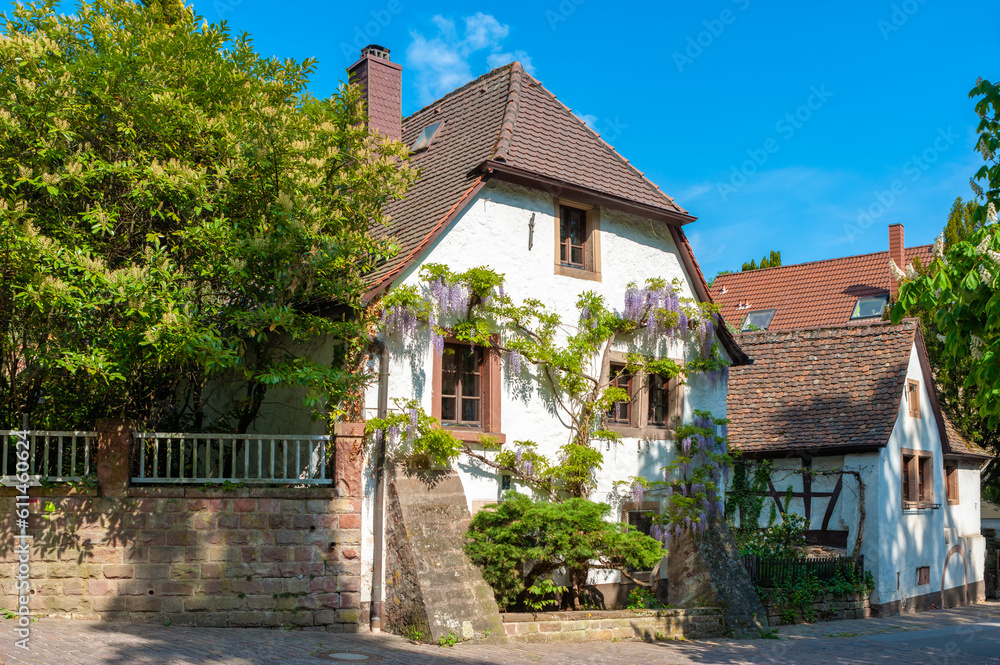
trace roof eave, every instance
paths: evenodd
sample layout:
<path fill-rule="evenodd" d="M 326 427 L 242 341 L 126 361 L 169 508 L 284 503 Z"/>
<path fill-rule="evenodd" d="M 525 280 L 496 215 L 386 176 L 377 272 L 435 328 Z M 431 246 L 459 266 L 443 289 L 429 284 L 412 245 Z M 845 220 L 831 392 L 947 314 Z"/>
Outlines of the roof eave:
<path fill-rule="evenodd" d="M 659 221 L 678 227 L 696 221 L 697 218 L 689 214 L 637 202 L 547 176 L 494 159 L 489 159 L 482 162 L 472 169 L 471 174 L 487 173 L 500 180 L 544 190 L 556 196 L 565 196 L 583 203 L 596 204 Z"/>

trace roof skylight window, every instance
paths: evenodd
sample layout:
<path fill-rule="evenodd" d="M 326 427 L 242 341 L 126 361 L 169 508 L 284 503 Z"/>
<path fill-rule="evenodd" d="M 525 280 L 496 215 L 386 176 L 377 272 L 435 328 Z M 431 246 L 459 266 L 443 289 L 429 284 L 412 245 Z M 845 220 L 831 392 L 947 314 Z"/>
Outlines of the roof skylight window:
<path fill-rule="evenodd" d="M 412 146 L 412 152 L 418 152 L 429 148 L 439 130 L 443 124 L 443 121 L 439 121 L 424 128 Z"/>
<path fill-rule="evenodd" d="M 747 313 L 740 332 L 752 331 L 767 330 L 776 311 L 775 309 L 768 309 L 766 310 L 758 310 Z"/>
<path fill-rule="evenodd" d="M 880 319 L 883 315 L 887 302 L 887 298 L 883 296 L 877 297 L 868 297 L 858 298 L 854 309 L 849 320 L 870 319 Z"/>

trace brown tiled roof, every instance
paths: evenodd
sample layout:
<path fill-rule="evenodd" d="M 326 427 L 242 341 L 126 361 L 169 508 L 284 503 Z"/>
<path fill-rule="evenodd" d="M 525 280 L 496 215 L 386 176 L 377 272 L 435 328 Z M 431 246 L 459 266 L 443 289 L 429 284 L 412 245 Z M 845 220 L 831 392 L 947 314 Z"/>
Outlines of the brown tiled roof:
<path fill-rule="evenodd" d="M 731 325 L 739 329 L 748 311 L 776 309 L 768 330 L 788 330 L 848 324 L 858 297 L 889 295 L 890 284 L 889 252 L 883 252 L 721 275 L 715 278 L 711 291 L 712 299 L 723 306 L 722 314 Z M 933 245 L 905 248 L 906 264 L 918 256 L 925 266 L 931 260 Z"/>
<path fill-rule="evenodd" d="M 897 325 L 879 324 L 798 331 L 745 333 L 740 336 L 740 345 L 754 361 L 753 365 L 732 368 L 728 388 L 727 417 L 731 419 L 729 438 L 734 447 L 749 453 L 770 453 L 795 450 L 859 449 L 885 446 L 896 421 L 917 324 L 912 320 Z"/>
<path fill-rule="evenodd" d="M 687 213 L 646 178 L 515 62 L 494 70 L 461 87 L 403 120 L 402 141 L 410 146 L 426 125 L 445 121 L 429 150 L 413 155 L 412 163 L 421 173 L 403 200 L 391 202 L 387 211 L 390 217 L 387 229 L 397 240 L 402 251 L 369 277 L 373 286 L 389 281 L 415 259 L 470 198 L 484 176 L 473 173 L 473 169 L 490 159 L 528 172 L 679 215 Z"/>
<path fill-rule="evenodd" d="M 942 410 L 942 418 L 944 423 L 947 440 L 947 446 L 952 453 L 969 456 L 988 458 L 994 457 L 990 453 L 974 443 L 966 440 L 947 416 Z"/>

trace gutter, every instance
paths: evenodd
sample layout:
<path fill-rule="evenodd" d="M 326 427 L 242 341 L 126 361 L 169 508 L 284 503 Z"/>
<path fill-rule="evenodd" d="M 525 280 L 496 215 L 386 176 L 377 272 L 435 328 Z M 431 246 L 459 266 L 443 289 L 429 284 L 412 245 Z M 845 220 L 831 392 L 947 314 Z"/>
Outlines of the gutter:
<path fill-rule="evenodd" d="M 376 633 L 381 632 L 383 604 L 383 567 L 384 531 L 385 467 L 385 432 L 383 431 L 379 441 L 375 455 L 375 475 L 376 479 L 374 503 L 374 542 L 372 580 L 372 595 L 370 625 L 371 632 Z M 378 345 L 379 363 L 377 418 L 382 419 L 388 414 L 388 355 L 385 343 L 376 339 L 374 343 Z"/>

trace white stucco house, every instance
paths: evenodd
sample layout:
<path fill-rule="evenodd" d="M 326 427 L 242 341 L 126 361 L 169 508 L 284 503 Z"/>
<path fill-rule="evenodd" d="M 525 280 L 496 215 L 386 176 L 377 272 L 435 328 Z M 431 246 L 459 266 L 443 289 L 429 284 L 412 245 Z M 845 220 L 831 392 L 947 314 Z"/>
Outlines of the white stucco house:
<path fill-rule="evenodd" d="M 747 332 L 738 336 L 741 347 L 755 360 L 752 365 L 733 369 L 729 385 L 730 444 L 750 459 L 771 460 L 773 468 L 760 521 L 763 526 L 773 504 L 781 514 L 790 493 L 789 510 L 806 518 L 808 543 L 852 554 L 857 547 L 876 583 L 871 600 L 874 613 L 888 614 L 975 602 L 984 598 L 985 539 L 980 533 L 980 470 L 990 456 L 961 437 L 939 407 L 919 323 L 910 319 L 896 326 L 880 322 L 790 331 Z"/>
<path fill-rule="evenodd" d="M 349 71 L 366 88 L 371 127 L 410 146 L 412 162 L 421 174 L 402 201 L 391 203 L 389 232 L 398 239 L 402 251 L 373 275 L 370 300 L 404 284 L 427 290 L 419 275 L 420 267 L 432 263 L 448 265 L 454 272 L 485 265 L 506 276 L 505 292 L 514 299 L 537 298 L 571 324 L 577 321 L 576 298 L 585 291 L 596 291 L 618 310 L 623 309 L 627 284 L 653 277 L 680 281 L 679 297 L 708 302 L 708 289 L 682 228 L 696 219 L 636 170 L 516 62 L 479 77 L 399 122 L 402 71 L 382 47 L 368 47 Z M 396 399 L 412 399 L 462 440 L 476 442 L 483 433 L 508 444 L 522 440 L 538 442 L 538 452 L 553 456 L 571 432 L 541 393 L 540 384 L 518 382 L 494 349 L 473 348 L 447 340 L 441 354 L 435 352 L 428 331 L 418 331 L 411 337 L 384 336 L 389 376 L 384 390 L 390 407 Z M 699 408 L 724 418 L 726 407 L 726 382 L 694 377 L 649 391 L 647 381 L 629 381 L 631 402 L 620 422 L 609 424 L 625 437 L 620 445 L 608 446 L 594 499 L 604 500 L 612 490 L 612 482 L 634 476 L 660 477 L 673 451 L 672 428 Z M 510 480 L 463 457 L 456 464 L 471 512 L 497 501 Z M 593 372 L 609 372 L 627 349 L 684 362 L 692 349 L 680 340 L 654 351 L 625 340 L 603 368 L 595 357 Z M 723 356 L 735 365 L 748 361 L 724 325 L 715 331 Z M 374 523 L 368 518 L 363 528 L 363 565 L 371 566 L 375 536 Z M 365 395 L 365 418 L 376 415 L 380 388 L 374 384 Z M 624 507 L 634 513 L 659 510 L 658 499 Z M 370 491 L 363 514 L 374 513 Z"/>

